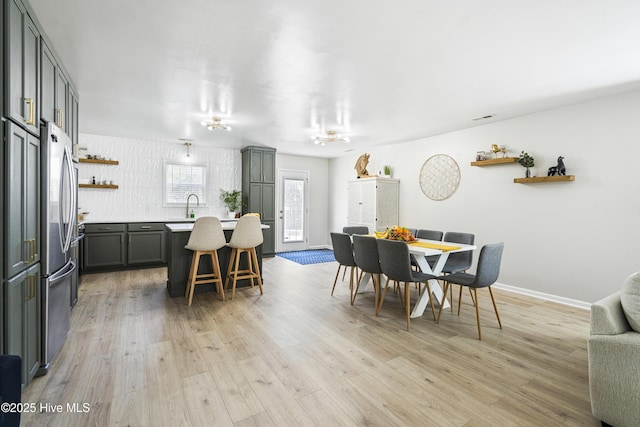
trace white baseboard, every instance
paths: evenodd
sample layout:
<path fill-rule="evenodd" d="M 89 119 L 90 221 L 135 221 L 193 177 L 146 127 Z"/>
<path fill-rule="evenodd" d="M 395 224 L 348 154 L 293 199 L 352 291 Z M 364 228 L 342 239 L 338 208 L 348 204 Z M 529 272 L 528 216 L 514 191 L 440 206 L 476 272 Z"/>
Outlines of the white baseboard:
<path fill-rule="evenodd" d="M 591 303 L 558 296 L 541 292 L 530 290 L 500 283 L 496 283 L 493 287 L 499 289 L 511 292 L 525 295 L 544 300 L 546 300 L 587 310 L 591 309 Z"/>

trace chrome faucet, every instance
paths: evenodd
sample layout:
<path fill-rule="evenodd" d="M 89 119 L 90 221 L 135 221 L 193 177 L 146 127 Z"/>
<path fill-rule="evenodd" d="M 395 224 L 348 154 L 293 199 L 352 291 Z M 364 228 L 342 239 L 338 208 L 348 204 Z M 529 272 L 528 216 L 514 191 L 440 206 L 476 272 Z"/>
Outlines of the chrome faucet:
<path fill-rule="evenodd" d="M 190 218 L 189 209 L 189 204 L 191 196 L 196 196 L 197 206 L 199 206 L 199 199 L 198 195 L 194 193 L 190 193 L 187 197 L 186 216 L 186 218 Z"/>

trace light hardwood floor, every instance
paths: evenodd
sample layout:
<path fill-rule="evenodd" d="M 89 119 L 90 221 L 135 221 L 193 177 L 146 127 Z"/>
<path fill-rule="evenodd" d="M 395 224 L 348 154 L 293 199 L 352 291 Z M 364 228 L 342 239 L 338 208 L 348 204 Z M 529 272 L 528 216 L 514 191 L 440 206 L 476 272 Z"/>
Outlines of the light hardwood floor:
<path fill-rule="evenodd" d="M 436 326 L 429 309 L 422 318 L 412 320 L 409 333 L 397 295 L 388 294 L 380 318 L 375 317 L 371 287 L 357 298 L 354 307 L 349 304 L 348 282 L 339 282 L 334 297 L 329 296 L 337 263 L 302 266 L 278 257 L 263 260 L 264 296 L 256 289 L 240 289 L 234 300 L 220 301 L 215 294 L 196 294 L 190 308 L 185 298 L 169 298 L 166 289 L 164 268 L 85 275 L 73 313 L 69 338 L 47 375 L 34 380 L 22 395 L 25 403 L 64 405 L 62 413 L 23 414 L 22 425 L 83 426 L 526 426 L 599 426 L 590 413 L 587 368 L 587 347 L 589 312 L 495 289 L 504 330 L 499 330 L 487 291 L 480 290 L 483 341 L 478 341 L 473 306 L 466 292 L 460 317 L 447 311 Z M 66 403 L 88 404 L 88 412 L 67 412 Z"/>

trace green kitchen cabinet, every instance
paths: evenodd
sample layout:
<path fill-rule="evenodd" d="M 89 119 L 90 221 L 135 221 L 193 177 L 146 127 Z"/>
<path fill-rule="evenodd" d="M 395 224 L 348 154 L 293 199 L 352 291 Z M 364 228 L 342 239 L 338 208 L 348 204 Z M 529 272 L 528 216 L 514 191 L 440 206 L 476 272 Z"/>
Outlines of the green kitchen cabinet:
<path fill-rule="evenodd" d="M 264 241 L 262 251 L 263 257 L 275 256 L 275 180 L 276 172 L 275 157 L 276 149 L 251 146 L 242 149 L 242 184 L 243 200 L 246 204 L 244 212 L 254 212 L 260 214 L 261 222 L 271 228 L 264 232 Z"/>
<path fill-rule="evenodd" d="M 5 81 L 7 84 L 4 95 L 5 105 L 5 115 L 34 134 L 39 135 L 40 99 L 40 33 L 34 22 L 27 11 L 23 3 L 19 0 L 5 0 L 5 22 L 7 26 L 5 34 L 5 61 L 7 61 Z"/>
<path fill-rule="evenodd" d="M 45 41 L 41 38 L 41 97 L 40 108 L 41 118 L 47 122 L 55 122 L 56 116 L 56 84 L 57 62 L 52 52 Z"/>
<path fill-rule="evenodd" d="M 83 242 L 83 269 L 124 267 L 126 264 L 126 235 L 125 224 L 108 224 L 85 224 L 85 234 Z"/>
<path fill-rule="evenodd" d="M 39 261 L 40 257 L 40 152 L 40 142 L 38 138 L 32 135 L 11 121 L 6 121 L 5 165 L 5 179 L 4 244 L 5 277 L 11 277 L 33 264 Z"/>
<path fill-rule="evenodd" d="M 128 239 L 127 261 L 128 265 L 147 264 L 161 264 L 166 262 L 166 245 L 165 241 L 166 235 L 164 223 L 127 223 Z"/>
<path fill-rule="evenodd" d="M 41 317 L 40 264 L 38 263 L 5 282 L 5 343 L 4 352 L 7 354 L 20 355 L 23 363 L 22 380 L 24 387 L 30 382 L 40 367 L 41 345 Z"/>
<path fill-rule="evenodd" d="M 78 150 L 79 139 L 78 132 L 79 103 L 79 98 L 77 94 L 69 84 L 68 112 L 67 125 L 67 133 L 70 137 L 72 141 L 73 155 L 77 157 L 79 155 Z"/>

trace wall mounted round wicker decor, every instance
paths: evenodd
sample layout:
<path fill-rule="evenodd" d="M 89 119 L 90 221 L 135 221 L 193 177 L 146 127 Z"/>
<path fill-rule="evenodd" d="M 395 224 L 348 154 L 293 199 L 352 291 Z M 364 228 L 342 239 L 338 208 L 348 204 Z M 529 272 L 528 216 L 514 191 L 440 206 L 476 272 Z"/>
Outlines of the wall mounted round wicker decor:
<path fill-rule="evenodd" d="M 447 199 L 456 191 L 460 181 L 460 170 L 456 161 L 451 157 L 445 154 L 437 154 L 427 159 L 423 165 L 419 176 L 419 180 L 422 191 L 429 198 L 433 200 L 439 201 Z"/>

